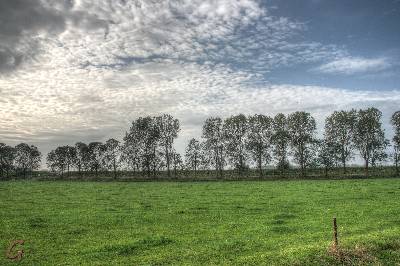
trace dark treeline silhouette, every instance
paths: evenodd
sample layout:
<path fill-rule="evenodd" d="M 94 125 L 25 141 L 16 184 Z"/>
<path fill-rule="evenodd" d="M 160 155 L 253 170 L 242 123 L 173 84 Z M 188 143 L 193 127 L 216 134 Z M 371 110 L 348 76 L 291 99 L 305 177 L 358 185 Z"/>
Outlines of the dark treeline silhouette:
<path fill-rule="evenodd" d="M 13 147 L 0 143 L 0 178 L 6 177 L 7 178 L 11 176 L 20 176 L 27 177 L 27 174 L 32 175 L 33 170 L 37 170 L 40 168 L 41 160 L 42 156 L 37 147 L 23 143 L 16 145 L 18 146 Z"/>
<path fill-rule="evenodd" d="M 382 114 L 376 107 L 358 110 L 336 111 L 326 118 L 324 134 L 320 139 L 316 137 L 316 122 L 309 112 L 296 112 L 286 115 L 280 113 L 273 117 L 259 114 L 248 116 L 241 114 L 222 119 L 218 117 L 210 117 L 204 122 L 201 140 L 191 139 L 185 150 L 185 162 L 174 148 L 174 142 L 180 130 L 179 121 L 170 115 L 140 117 L 134 121 L 122 141 L 110 139 L 105 142 L 77 143 L 73 146 L 60 146 L 47 154 L 47 166 L 52 173 L 62 177 L 79 176 L 97 176 L 106 173 L 116 178 L 120 175 L 130 175 L 150 179 L 162 176 L 170 178 L 184 177 L 195 178 L 206 173 L 222 179 L 226 173 L 233 174 L 240 178 L 244 178 L 256 172 L 258 177 L 265 177 L 272 169 L 282 177 L 294 172 L 303 177 L 315 169 L 320 169 L 327 178 L 329 172 L 334 170 L 337 175 L 341 169 L 341 175 L 349 174 L 348 164 L 358 154 L 364 160 L 364 176 L 369 176 L 371 167 L 375 167 L 392 158 L 396 175 L 400 174 L 398 168 L 400 144 L 400 111 L 394 113 L 390 119 L 395 133 L 392 141 L 393 153 L 387 154 L 389 143 L 385 136 L 381 121 Z M 14 148 L 0 143 L 0 177 L 25 176 L 40 167 L 41 155 L 36 147 L 21 143 Z"/>

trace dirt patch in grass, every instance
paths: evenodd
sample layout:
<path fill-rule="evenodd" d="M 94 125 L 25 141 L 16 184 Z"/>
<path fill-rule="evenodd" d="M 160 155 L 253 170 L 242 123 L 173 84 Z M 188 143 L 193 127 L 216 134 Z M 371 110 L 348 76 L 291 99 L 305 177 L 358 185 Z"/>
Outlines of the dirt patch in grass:
<path fill-rule="evenodd" d="M 363 246 L 356 245 L 355 247 L 350 249 L 342 248 L 330 248 L 327 253 L 332 257 L 335 263 L 343 265 L 380 265 L 378 258 L 375 257 L 370 250 Z"/>

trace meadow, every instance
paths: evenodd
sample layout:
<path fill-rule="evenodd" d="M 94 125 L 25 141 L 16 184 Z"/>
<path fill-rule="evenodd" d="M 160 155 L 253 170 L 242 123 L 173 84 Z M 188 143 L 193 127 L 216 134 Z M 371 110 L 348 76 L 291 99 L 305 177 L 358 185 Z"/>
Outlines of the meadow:
<path fill-rule="evenodd" d="M 260 181 L 158 182 L 96 182 L 74 181 L 0 181 L 0 250 L 5 251 L 12 240 L 24 239 L 24 255 L 19 265 L 206 265 L 316 265 L 361 264 L 391 265 L 400 264 L 400 179 L 385 179 Z M 339 252 L 331 252 L 333 217 L 337 217 L 339 234 Z M 3 256 L 0 260 L 0 265 L 16 265 Z"/>

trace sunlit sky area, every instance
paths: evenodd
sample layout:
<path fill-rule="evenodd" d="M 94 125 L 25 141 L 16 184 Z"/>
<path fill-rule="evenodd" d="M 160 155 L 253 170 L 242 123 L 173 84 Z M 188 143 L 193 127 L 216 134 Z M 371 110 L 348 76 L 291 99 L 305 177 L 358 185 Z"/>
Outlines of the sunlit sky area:
<path fill-rule="evenodd" d="M 224 117 L 239 113 L 250 114 L 259 113 L 272 115 L 300 110 L 311 112 L 315 116 L 321 133 L 325 117 L 334 110 L 375 106 L 384 113 L 383 122 L 389 138 L 391 134 L 389 116 L 400 107 L 400 0 L 394 0 L 268 0 L 264 1 L 242 0 L 184 0 L 180 1 L 156 0 L 74 0 L 59 1 L 45 0 L 1 0 L 0 5 L 0 141 L 12 145 L 21 142 L 35 144 L 45 153 L 59 145 L 72 144 L 78 141 L 104 141 L 111 137 L 120 139 L 129 128 L 131 121 L 139 116 L 169 113 L 181 120 L 181 133 L 176 146 L 181 153 L 190 137 L 200 137 L 202 124 L 206 117 L 218 115 Z"/>

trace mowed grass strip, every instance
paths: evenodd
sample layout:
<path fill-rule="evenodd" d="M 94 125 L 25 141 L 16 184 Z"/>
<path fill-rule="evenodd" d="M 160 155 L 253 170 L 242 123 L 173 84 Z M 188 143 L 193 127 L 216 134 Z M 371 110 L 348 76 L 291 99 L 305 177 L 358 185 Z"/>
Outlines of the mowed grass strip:
<path fill-rule="evenodd" d="M 113 182 L 52 182 L 18 181 L 0 182 L 0 248 L 5 252 L 11 240 L 23 238 L 26 242 L 24 246 L 25 254 L 19 265 L 109 265 L 113 264 L 142 265 L 179 264 L 202 265 L 241 264 L 264 265 L 377 264 L 391 265 L 400 263 L 400 179 L 377 179 L 373 180 L 272 181 L 268 182 L 139 182 L 135 183 Z M 332 239 L 332 219 L 335 215 L 338 221 L 340 252 L 333 252 L 329 249 Z M 2 256 L 0 265 L 15 265 Z"/>

